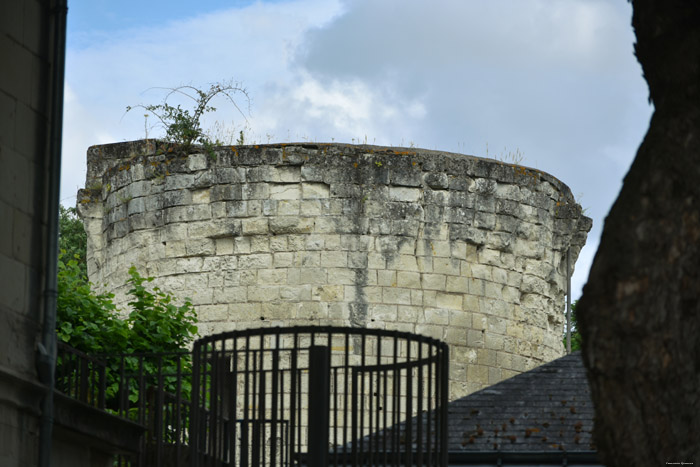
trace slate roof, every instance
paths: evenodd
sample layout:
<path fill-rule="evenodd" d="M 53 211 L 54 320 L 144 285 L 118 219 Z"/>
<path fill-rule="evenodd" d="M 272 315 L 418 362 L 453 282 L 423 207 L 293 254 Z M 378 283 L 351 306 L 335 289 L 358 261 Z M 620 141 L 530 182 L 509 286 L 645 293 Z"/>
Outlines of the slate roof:
<path fill-rule="evenodd" d="M 580 352 L 575 352 L 450 403 L 448 409 L 449 452 L 499 451 L 504 452 L 566 452 L 571 453 L 596 450 L 592 438 L 594 410 Z"/>

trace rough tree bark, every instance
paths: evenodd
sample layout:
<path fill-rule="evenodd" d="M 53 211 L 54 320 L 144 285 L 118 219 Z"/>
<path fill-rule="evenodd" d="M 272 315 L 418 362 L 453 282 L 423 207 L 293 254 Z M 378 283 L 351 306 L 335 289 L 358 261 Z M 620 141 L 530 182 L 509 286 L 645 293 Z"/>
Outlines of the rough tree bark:
<path fill-rule="evenodd" d="M 633 0 L 633 24 L 637 37 L 636 54 L 648 83 L 655 110 L 648 130 L 617 199 L 606 220 L 600 244 L 583 296 L 578 305 L 584 357 L 596 410 L 595 439 L 603 462 L 609 466 L 663 466 L 670 462 L 691 462 L 700 466 L 700 2 L 696 0 Z"/>

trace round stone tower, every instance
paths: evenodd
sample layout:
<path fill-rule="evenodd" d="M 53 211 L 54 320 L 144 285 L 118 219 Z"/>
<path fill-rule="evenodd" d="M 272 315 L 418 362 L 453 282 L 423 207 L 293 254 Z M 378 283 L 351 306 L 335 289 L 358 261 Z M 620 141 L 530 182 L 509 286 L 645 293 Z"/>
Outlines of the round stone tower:
<path fill-rule="evenodd" d="M 282 144 L 217 148 L 214 153 L 179 154 L 164 143 L 148 140 L 89 147 L 86 188 L 79 193 L 78 207 L 88 233 L 88 276 L 98 289 L 114 292 L 117 304 L 125 302 L 127 269 L 134 264 L 142 274 L 155 277 L 155 284 L 179 297 L 190 297 L 197 308 L 201 335 L 248 327 L 302 325 L 346 325 L 410 331 L 444 340 L 450 345 L 451 400 L 563 355 L 562 339 L 567 249 L 575 261 L 591 226 L 566 185 L 544 172 L 493 160 L 429 150 L 336 144 Z"/>

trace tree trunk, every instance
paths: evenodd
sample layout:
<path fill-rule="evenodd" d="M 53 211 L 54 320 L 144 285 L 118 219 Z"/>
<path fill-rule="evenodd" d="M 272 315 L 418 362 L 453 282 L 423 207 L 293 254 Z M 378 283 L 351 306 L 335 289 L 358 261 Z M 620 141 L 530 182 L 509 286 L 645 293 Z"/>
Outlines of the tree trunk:
<path fill-rule="evenodd" d="M 633 24 L 637 37 L 636 54 L 648 83 L 655 110 L 650 126 L 617 199 L 606 220 L 600 243 L 583 296 L 578 304 L 584 358 L 596 411 L 595 438 L 602 461 L 609 466 L 664 466 L 668 462 L 700 463 L 700 3 L 696 0 L 633 0 Z"/>

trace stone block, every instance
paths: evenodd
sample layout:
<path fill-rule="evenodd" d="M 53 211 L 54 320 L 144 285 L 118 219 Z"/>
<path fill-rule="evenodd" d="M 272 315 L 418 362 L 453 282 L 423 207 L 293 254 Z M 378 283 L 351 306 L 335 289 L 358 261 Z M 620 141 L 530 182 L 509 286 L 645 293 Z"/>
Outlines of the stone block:
<path fill-rule="evenodd" d="M 416 257 L 412 255 L 396 255 L 398 256 L 389 257 L 387 261 L 387 269 L 394 269 L 402 271 L 411 271 L 418 272 L 419 270 L 417 262 Z"/>
<path fill-rule="evenodd" d="M 27 287 L 29 280 L 29 268 L 25 264 L 13 259 L 0 254 L 0 277 L 4 277 L 4 289 L 2 294 L 0 294 L 0 306 L 13 311 L 20 312 L 25 309 L 27 298 L 28 300 Z"/>
<path fill-rule="evenodd" d="M 203 305 L 199 306 L 197 311 L 202 316 L 206 316 L 207 322 L 227 321 L 229 318 L 229 313 L 228 304 L 217 304 L 215 305 Z"/>
<path fill-rule="evenodd" d="M 301 198 L 301 188 L 299 184 L 269 184 L 269 195 L 270 199 L 277 200 L 297 200 Z"/>
<path fill-rule="evenodd" d="M 429 307 L 424 309 L 424 322 L 427 324 L 433 324 L 442 325 L 446 326 L 450 324 L 450 311 L 446 309 L 442 308 L 431 308 Z M 438 307 L 439 305 L 439 299 L 438 301 Z"/>
<path fill-rule="evenodd" d="M 504 346 L 504 340 L 503 336 L 489 334 L 488 331 L 485 335 L 485 346 L 487 349 L 498 350 L 503 350 Z"/>
<path fill-rule="evenodd" d="M 269 239 L 270 241 L 270 250 L 277 252 L 288 251 L 288 244 L 286 236 L 274 236 Z"/>
<path fill-rule="evenodd" d="M 485 333 L 480 330 L 475 330 L 471 329 L 467 331 L 467 346 L 475 348 L 480 348 L 484 347 L 485 341 Z"/>
<path fill-rule="evenodd" d="M 305 165 L 301 167 L 300 172 L 301 180 L 307 182 L 320 182 L 324 180 L 324 170 L 319 167 Z"/>
<path fill-rule="evenodd" d="M 260 200 L 256 199 L 254 200 L 248 200 L 246 203 L 247 209 L 245 214 L 249 217 L 259 217 L 263 215 L 262 209 L 263 205 L 263 202 L 268 200 Z"/>
<path fill-rule="evenodd" d="M 352 285 L 356 284 L 357 278 L 357 274 L 355 270 L 351 270 L 344 268 L 331 268 L 327 270 L 327 283 L 335 285 Z M 325 283 L 324 281 L 319 283 Z"/>
<path fill-rule="evenodd" d="M 425 290 L 437 290 L 442 291 L 446 290 L 446 276 L 441 274 L 423 273 L 421 275 L 421 279 L 423 286 L 422 288 Z"/>
<path fill-rule="evenodd" d="M 300 275 L 298 283 L 303 284 L 325 284 L 329 282 L 327 273 L 326 269 L 320 268 L 303 268 L 303 274 Z M 291 279 L 288 283 L 292 284 Z M 338 282 L 331 282 L 336 284 Z"/>
<path fill-rule="evenodd" d="M 281 268 L 283 269 L 260 269 L 258 272 L 258 283 L 262 285 L 282 285 L 286 284 L 287 280 L 287 269 Z"/>
<path fill-rule="evenodd" d="M 190 205 L 188 206 L 180 206 L 169 208 L 165 210 L 165 223 L 171 224 L 210 219 L 211 217 L 210 205 Z"/>
<path fill-rule="evenodd" d="M 411 304 L 414 305 L 422 305 L 424 300 L 423 299 L 423 293 L 425 293 L 421 290 L 417 290 L 413 289 L 411 291 Z"/>
<path fill-rule="evenodd" d="M 267 286 L 263 285 L 252 285 L 247 287 L 247 300 L 250 302 L 267 302 L 279 299 L 279 291 L 280 287 L 272 285 Z"/>
<path fill-rule="evenodd" d="M 348 260 L 347 256 L 347 252 L 343 251 L 321 251 L 321 267 L 343 268 L 347 266 Z"/>
<path fill-rule="evenodd" d="M 416 272 L 398 271 L 396 274 L 396 285 L 399 287 L 403 287 L 417 289 L 421 288 L 421 278 L 420 273 Z"/>
<path fill-rule="evenodd" d="M 290 252 L 277 252 L 273 254 L 273 266 L 276 268 L 287 268 L 292 266 L 294 262 L 294 253 Z"/>
<path fill-rule="evenodd" d="M 330 186 L 325 183 L 301 183 L 302 191 L 302 195 L 303 199 L 322 199 L 330 197 Z"/>
<path fill-rule="evenodd" d="M 388 270 L 377 270 L 377 284 L 381 286 L 390 287 L 395 287 L 397 284 L 397 275 L 396 271 Z"/>
<path fill-rule="evenodd" d="M 423 180 L 426 185 L 435 190 L 446 190 L 449 186 L 449 180 L 447 174 L 441 173 L 432 173 L 428 172 L 423 175 Z"/>
<path fill-rule="evenodd" d="M 398 310 L 397 305 L 381 304 L 370 304 L 368 307 L 368 317 L 370 321 L 391 322 L 396 322 L 398 314 Z"/>
<path fill-rule="evenodd" d="M 300 200 L 280 200 L 277 204 L 277 214 L 281 216 L 292 216 L 300 214 Z"/>
<path fill-rule="evenodd" d="M 188 256 L 203 256 L 216 254 L 215 253 L 216 250 L 214 240 L 206 238 L 192 239 L 186 241 L 186 251 Z"/>
<path fill-rule="evenodd" d="M 196 171 L 205 170 L 208 166 L 208 156 L 204 154 L 192 154 L 188 156 L 187 166 L 190 171 Z"/>
<path fill-rule="evenodd" d="M 300 201 L 299 211 L 302 215 L 307 216 L 319 216 L 328 210 L 328 203 L 323 200 L 319 199 L 304 199 Z"/>
<path fill-rule="evenodd" d="M 461 269 L 461 264 L 459 260 L 455 258 L 449 258 L 435 257 L 432 262 L 433 264 L 433 272 L 436 273 L 454 276 L 459 276 Z"/>
<path fill-rule="evenodd" d="M 397 201 L 415 203 L 421 198 L 421 194 L 422 190 L 418 188 L 411 188 L 398 186 L 389 186 L 389 199 L 393 201 Z"/>
<path fill-rule="evenodd" d="M 410 289 L 399 288 L 395 287 L 382 287 L 382 302 L 386 304 L 395 304 L 410 305 L 411 303 Z"/>
<path fill-rule="evenodd" d="M 190 174 L 172 174 L 165 177 L 164 186 L 164 191 L 187 189 L 193 185 L 195 179 L 194 175 Z"/>
<path fill-rule="evenodd" d="M 243 255 L 239 257 L 239 268 L 244 270 L 251 269 L 264 269 L 271 268 L 272 264 L 272 254 L 250 254 L 248 255 Z"/>
<path fill-rule="evenodd" d="M 462 294 L 451 294 L 438 292 L 436 296 L 436 303 L 438 307 L 446 309 L 458 310 L 462 309 Z"/>
<path fill-rule="evenodd" d="M 344 297 L 344 287 L 341 285 L 324 285 L 322 286 L 315 286 L 311 288 L 311 296 L 312 300 L 319 300 L 325 302 L 341 301 Z"/>
<path fill-rule="evenodd" d="M 250 237 L 250 253 L 269 253 L 270 251 L 269 238 L 266 236 L 260 235 Z"/>
<path fill-rule="evenodd" d="M 418 322 L 421 317 L 423 313 L 423 308 L 418 306 L 414 306 L 398 305 L 398 316 L 397 318 L 399 322 L 412 323 Z"/>
<path fill-rule="evenodd" d="M 489 281 L 484 281 L 484 296 L 490 298 L 498 299 L 502 299 L 502 290 L 503 286 L 501 284 Z"/>
<path fill-rule="evenodd" d="M 248 219 L 242 219 L 242 235 L 254 235 L 267 234 L 269 231 L 268 219 L 264 218 L 252 218 Z"/>
<path fill-rule="evenodd" d="M 321 302 L 300 302 L 297 306 L 296 318 L 303 319 L 316 320 L 328 317 L 328 306 Z"/>
<path fill-rule="evenodd" d="M 368 255 L 368 268 L 373 269 L 381 270 L 386 268 L 386 260 L 382 254 L 370 252 Z"/>
<path fill-rule="evenodd" d="M 428 324 L 417 324 L 415 328 L 415 332 L 420 335 L 422 335 L 436 339 L 443 340 L 444 327 L 443 326 Z"/>
<path fill-rule="evenodd" d="M 311 233 L 314 228 L 314 219 L 310 217 L 304 217 L 302 218 L 294 216 L 277 216 L 269 220 L 269 227 L 271 232 L 275 234 L 292 234 Z"/>
<path fill-rule="evenodd" d="M 463 305 L 462 309 L 465 311 L 476 312 L 481 312 L 480 300 L 478 297 L 470 295 L 463 295 Z"/>
<path fill-rule="evenodd" d="M 446 281 L 446 291 L 449 292 L 467 294 L 468 292 L 468 284 L 470 279 L 466 277 L 452 276 L 447 276 Z"/>
<path fill-rule="evenodd" d="M 280 299 L 288 301 L 311 301 L 311 287 L 307 285 L 302 286 L 281 286 L 279 290 L 280 290 Z"/>
<path fill-rule="evenodd" d="M 367 268 L 368 264 L 368 256 L 366 252 L 359 251 L 352 251 L 348 253 L 348 268 Z"/>

